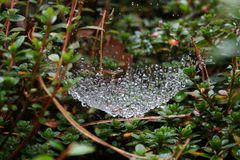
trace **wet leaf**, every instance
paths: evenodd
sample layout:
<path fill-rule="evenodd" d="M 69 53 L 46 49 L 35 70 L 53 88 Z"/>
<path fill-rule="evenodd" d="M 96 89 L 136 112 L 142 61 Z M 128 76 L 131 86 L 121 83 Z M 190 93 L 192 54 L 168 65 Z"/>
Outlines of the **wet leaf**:
<path fill-rule="evenodd" d="M 60 60 L 59 55 L 55 54 L 51 54 L 48 56 L 49 60 L 50 60 L 54 62 L 58 62 Z"/>
<path fill-rule="evenodd" d="M 75 143 L 71 144 L 71 145 L 68 151 L 68 156 L 76 156 L 83 155 L 91 153 L 95 151 L 94 147 L 86 144 L 80 144 Z"/>

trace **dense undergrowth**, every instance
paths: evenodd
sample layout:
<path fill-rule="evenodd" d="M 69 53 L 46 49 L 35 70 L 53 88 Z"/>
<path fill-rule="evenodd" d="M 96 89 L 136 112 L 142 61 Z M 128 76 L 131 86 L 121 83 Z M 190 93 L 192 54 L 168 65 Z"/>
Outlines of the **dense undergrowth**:
<path fill-rule="evenodd" d="M 240 159 L 240 73 L 239 69 L 240 39 L 240 2 L 236 0 L 172 0 L 132 1 L 102 0 L 42 1 L 30 0 L 26 1 L 14 0 L 0 0 L 0 159 L 33 159 L 38 160 L 65 159 L 123 159 L 127 158 L 138 159 L 210 159 L 214 160 L 223 159 Z M 178 61 L 184 55 L 189 55 L 198 63 L 184 69 L 185 72 L 193 82 L 189 88 L 180 92 L 163 108 L 155 109 L 146 114 L 144 118 L 124 119 L 113 118 L 103 112 L 90 108 L 82 108 L 80 103 L 72 99 L 67 92 L 72 83 L 65 83 L 64 77 L 72 71 L 77 70 L 82 61 L 89 64 L 102 68 L 104 73 L 109 74 L 119 67 L 126 69 L 127 65 L 138 66 L 155 63 L 169 66 L 171 61 Z"/>

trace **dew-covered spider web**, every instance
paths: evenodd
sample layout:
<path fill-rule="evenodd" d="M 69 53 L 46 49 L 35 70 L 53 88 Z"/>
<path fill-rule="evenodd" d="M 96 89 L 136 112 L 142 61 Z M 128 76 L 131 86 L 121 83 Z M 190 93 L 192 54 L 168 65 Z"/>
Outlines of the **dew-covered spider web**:
<path fill-rule="evenodd" d="M 87 106 L 96 108 L 105 112 L 115 117 L 115 116 L 126 117 L 124 118 L 144 116 L 145 113 L 152 109 L 160 107 L 167 103 L 170 99 L 174 97 L 179 91 L 185 88 L 190 81 L 186 75 L 184 74 L 182 69 L 185 62 L 183 61 L 181 66 L 169 67 L 165 67 L 156 64 L 138 68 L 134 69 L 130 68 L 123 74 L 119 76 L 107 76 L 98 72 L 93 69 L 81 68 L 77 71 L 77 75 L 79 79 L 74 86 L 70 87 L 69 94 L 75 99 L 76 99 L 82 103 L 82 106 Z"/>

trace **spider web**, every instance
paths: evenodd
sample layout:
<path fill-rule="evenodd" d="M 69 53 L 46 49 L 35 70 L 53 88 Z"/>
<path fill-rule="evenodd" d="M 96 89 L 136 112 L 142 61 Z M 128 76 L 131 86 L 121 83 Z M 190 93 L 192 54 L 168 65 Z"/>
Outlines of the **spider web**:
<path fill-rule="evenodd" d="M 88 106 L 96 108 L 101 110 L 113 116 L 119 116 L 127 118 L 144 116 L 145 113 L 152 109 L 160 107 L 168 102 L 172 98 L 181 90 L 186 88 L 186 86 L 190 81 L 187 76 L 183 73 L 182 66 L 174 67 L 164 67 L 155 64 L 155 65 L 146 66 L 141 68 L 134 69 L 130 68 L 126 71 L 126 73 L 118 77 L 110 77 L 99 73 L 94 70 L 83 68 L 78 71 L 77 76 L 79 79 L 69 90 L 69 94 L 75 99 L 81 102 L 83 107 Z"/>

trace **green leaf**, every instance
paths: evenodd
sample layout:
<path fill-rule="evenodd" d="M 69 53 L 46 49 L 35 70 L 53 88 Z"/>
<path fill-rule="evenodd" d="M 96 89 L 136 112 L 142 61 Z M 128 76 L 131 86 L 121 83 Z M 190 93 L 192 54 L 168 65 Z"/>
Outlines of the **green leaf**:
<path fill-rule="evenodd" d="M 15 41 L 16 49 L 20 48 L 23 43 L 25 40 L 25 36 L 19 36 L 17 40 Z"/>
<path fill-rule="evenodd" d="M 28 132 L 32 130 L 33 126 L 30 122 L 31 121 L 20 120 L 18 121 L 17 122 L 17 127 L 19 131 L 24 132 Z"/>
<path fill-rule="evenodd" d="M 68 156 L 76 156 L 83 155 L 91 153 L 93 153 L 95 150 L 93 146 L 85 144 L 82 144 L 72 143 L 68 152 Z"/>
<path fill-rule="evenodd" d="M 34 103 L 33 102 L 32 107 L 34 110 L 41 109 L 43 107 L 38 103 Z"/>
<path fill-rule="evenodd" d="M 13 111 L 16 111 L 17 110 L 17 106 L 15 105 L 9 105 L 9 107 L 8 108 Z"/>
<path fill-rule="evenodd" d="M 74 27 L 74 25 L 70 25 L 66 28 L 67 32 L 72 32 L 72 30 Z"/>
<path fill-rule="evenodd" d="M 15 77 L 4 77 L 4 82 L 3 82 L 5 86 L 10 87 L 14 86 L 19 82 L 19 78 Z"/>
<path fill-rule="evenodd" d="M 84 29 L 88 29 L 99 30 L 104 31 L 104 29 L 98 26 L 87 26 L 79 28 L 82 30 Z"/>
<path fill-rule="evenodd" d="M 8 96 L 7 98 L 6 93 L 3 89 L 3 91 L 0 91 L 0 102 L 4 102 L 8 100 Z"/>
<path fill-rule="evenodd" d="M 53 61 L 54 62 L 58 62 L 60 60 L 59 55 L 55 54 L 52 54 L 48 56 L 49 60 Z"/>
<path fill-rule="evenodd" d="M 140 155 L 144 155 L 146 152 L 145 146 L 141 144 L 137 144 L 135 147 L 136 154 Z"/>
<path fill-rule="evenodd" d="M 39 50 L 41 47 L 42 46 L 42 42 L 36 38 L 33 38 L 32 42 L 36 49 Z"/>
<path fill-rule="evenodd" d="M 5 33 L 4 32 L 0 32 L 0 41 L 3 41 L 1 42 L 6 41 L 6 37 L 7 38 Z"/>
<path fill-rule="evenodd" d="M 62 56 L 63 56 L 63 59 L 67 62 L 71 62 L 72 57 L 73 55 L 72 54 L 74 53 L 70 52 L 64 52 Z"/>
<path fill-rule="evenodd" d="M 32 160 L 53 160 L 55 159 L 51 156 L 47 155 L 40 155 L 36 157 Z"/>
<path fill-rule="evenodd" d="M 71 61 L 73 63 L 77 62 L 81 57 L 81 55 L 80 54 L 76 54 L 76 56 L 75 54 Z"/>
<path fill-rule="evenodd" d="M 90 8 L 85 7 L 81 10 L 84 12 L 89 12 L 94 13 L 96 11 Z"/>
<path fill-rule="evenodd" d="M 204 111 L 205 110 L 207 106 L 207 102 L 203 100 L 202 101 L 194 103 L 194 106 L 200 111 Z"/>
<path fill-rule="evenodd" d="M 4 78 L 0 76 L 0 82 L 1 84 L 4 80 Z"/>
<path fill-rule="evenodd" d="M 240 146 L 236 146 L 232 148 L 232 152 L 233 156 L 237 159 L 240 159 Z"/>
<path fill-rule="evenodd" d="M 59 29 L 63 29 L 64 28 L 65 30 L 66 26 L 66 23 L 60 23 L 55 25 L 54 24 L 51 28 L 51 31 L 54 31 Z"/>
<path fill-rule="evenodd" d="M 187 125 L 186 127 L 181 130 L 181 134 L 185 137 L 191 136 L 189 135 L 192 133 L 192 129 L 191 125 Z"/>
<path fill-rule="evenodd" d="M 57 16 L 56 18 L 57 14 L 52 7 L 48 7 L 47 9 L 43 10 L 43 13 L 42 11 L 44 18 L 43 19 L 43 23 L 50 23 L 48 22 L 54 23 L 57 18 Z"/>
<path fill-rule="evenodd" d="M 159 150 L 159 154 L 160 158 L 163 158 L 166 159 L 164 158 L 168 159 L 172 157 L 172 153 L 171 150 L 165 147 L 166 148 L 162 148 Z"/>
<path fill-rule="evenodd" d="M 221 140 L 219 136 L 218 135 L 214 135 L 211 141 L 210 140 L 210 145 L 213 149 L 217 150 L 220 149 L 221 145 Z"/>
<path fill-rule="evenodd" d="M 64 144 L 69 144 L 78 140 L 79 136 L 79 134 L 73 133 L 75 134 L 68 132 L 64 134 L 61 136 L 61 140 L 62 139 Z"/>
<path fill-rule="evenodd" d="M 51 128 L 47 128 L 44 132 L 40 133 L 41 136 L 46 139 L 51 139 L 55 137 L 60 133 L 58 132 L 54 132 Z"/>
<path fill-rule="evenodd" d="M 174 98 L 177 103 L 178 101 L 178 103 L 183 101 L 187 96 L 187 94 L 183 91 L 181 91 L 177 93 Z"/>
<path fill-rule="evenodd" d="M 4 3 L 8 0 L 0 0 L 0 3 Z"/>
<path fill-rule="evenodd" d="M 30 3 L 37 4 L 37 0 L 29 0 Z"/>
<path fill-rule="evenodd" d="M 223 160 L 222 157 L 218 156 L 219 155 L 215 155 L 213 156 L 212 156 L 210 160 Z"/>
<path fill-rule="evenodd" d="M 185 72 L 183 73 L 187 75 L 191 78 L 195 78 L 194 77 L 196 73 L 195 72 L 195 68 L 193 67 L 186 67 L 188 68 L 184 68 L 183 72 Z"/>
<path fill-rule="evenodd" d="M 64 146 L 58 141 L 54 140 L 50 140 L 48 143 L 51 147 L 60 151 L 63 151 L 64 150 Z"/>
<path fill-rule="evenodd" d="M 77 41 L 73 43 L 69 46 L 69 48 L 74 50 L 75 49 L 79 48 L 80 46 L 79 42 Z"/>
<path fill-rule="evenodd" d="M 25 31 L 25 29 L 21 27 L 16 27 L 12 29 L 11 28 L 10 32 L 21 32 Z"/>
<path fill-rule="evenodd" d="M 0 28 L 4 28 L 4 24 L 1 24 L 0 22 Z"/>
<path fill-rule="evenodd" d="M 11 15 L 10 18 L 11 23 L 12 22 L 16 22 L 25 20 L 25 17 L 21 15 Z"/>

